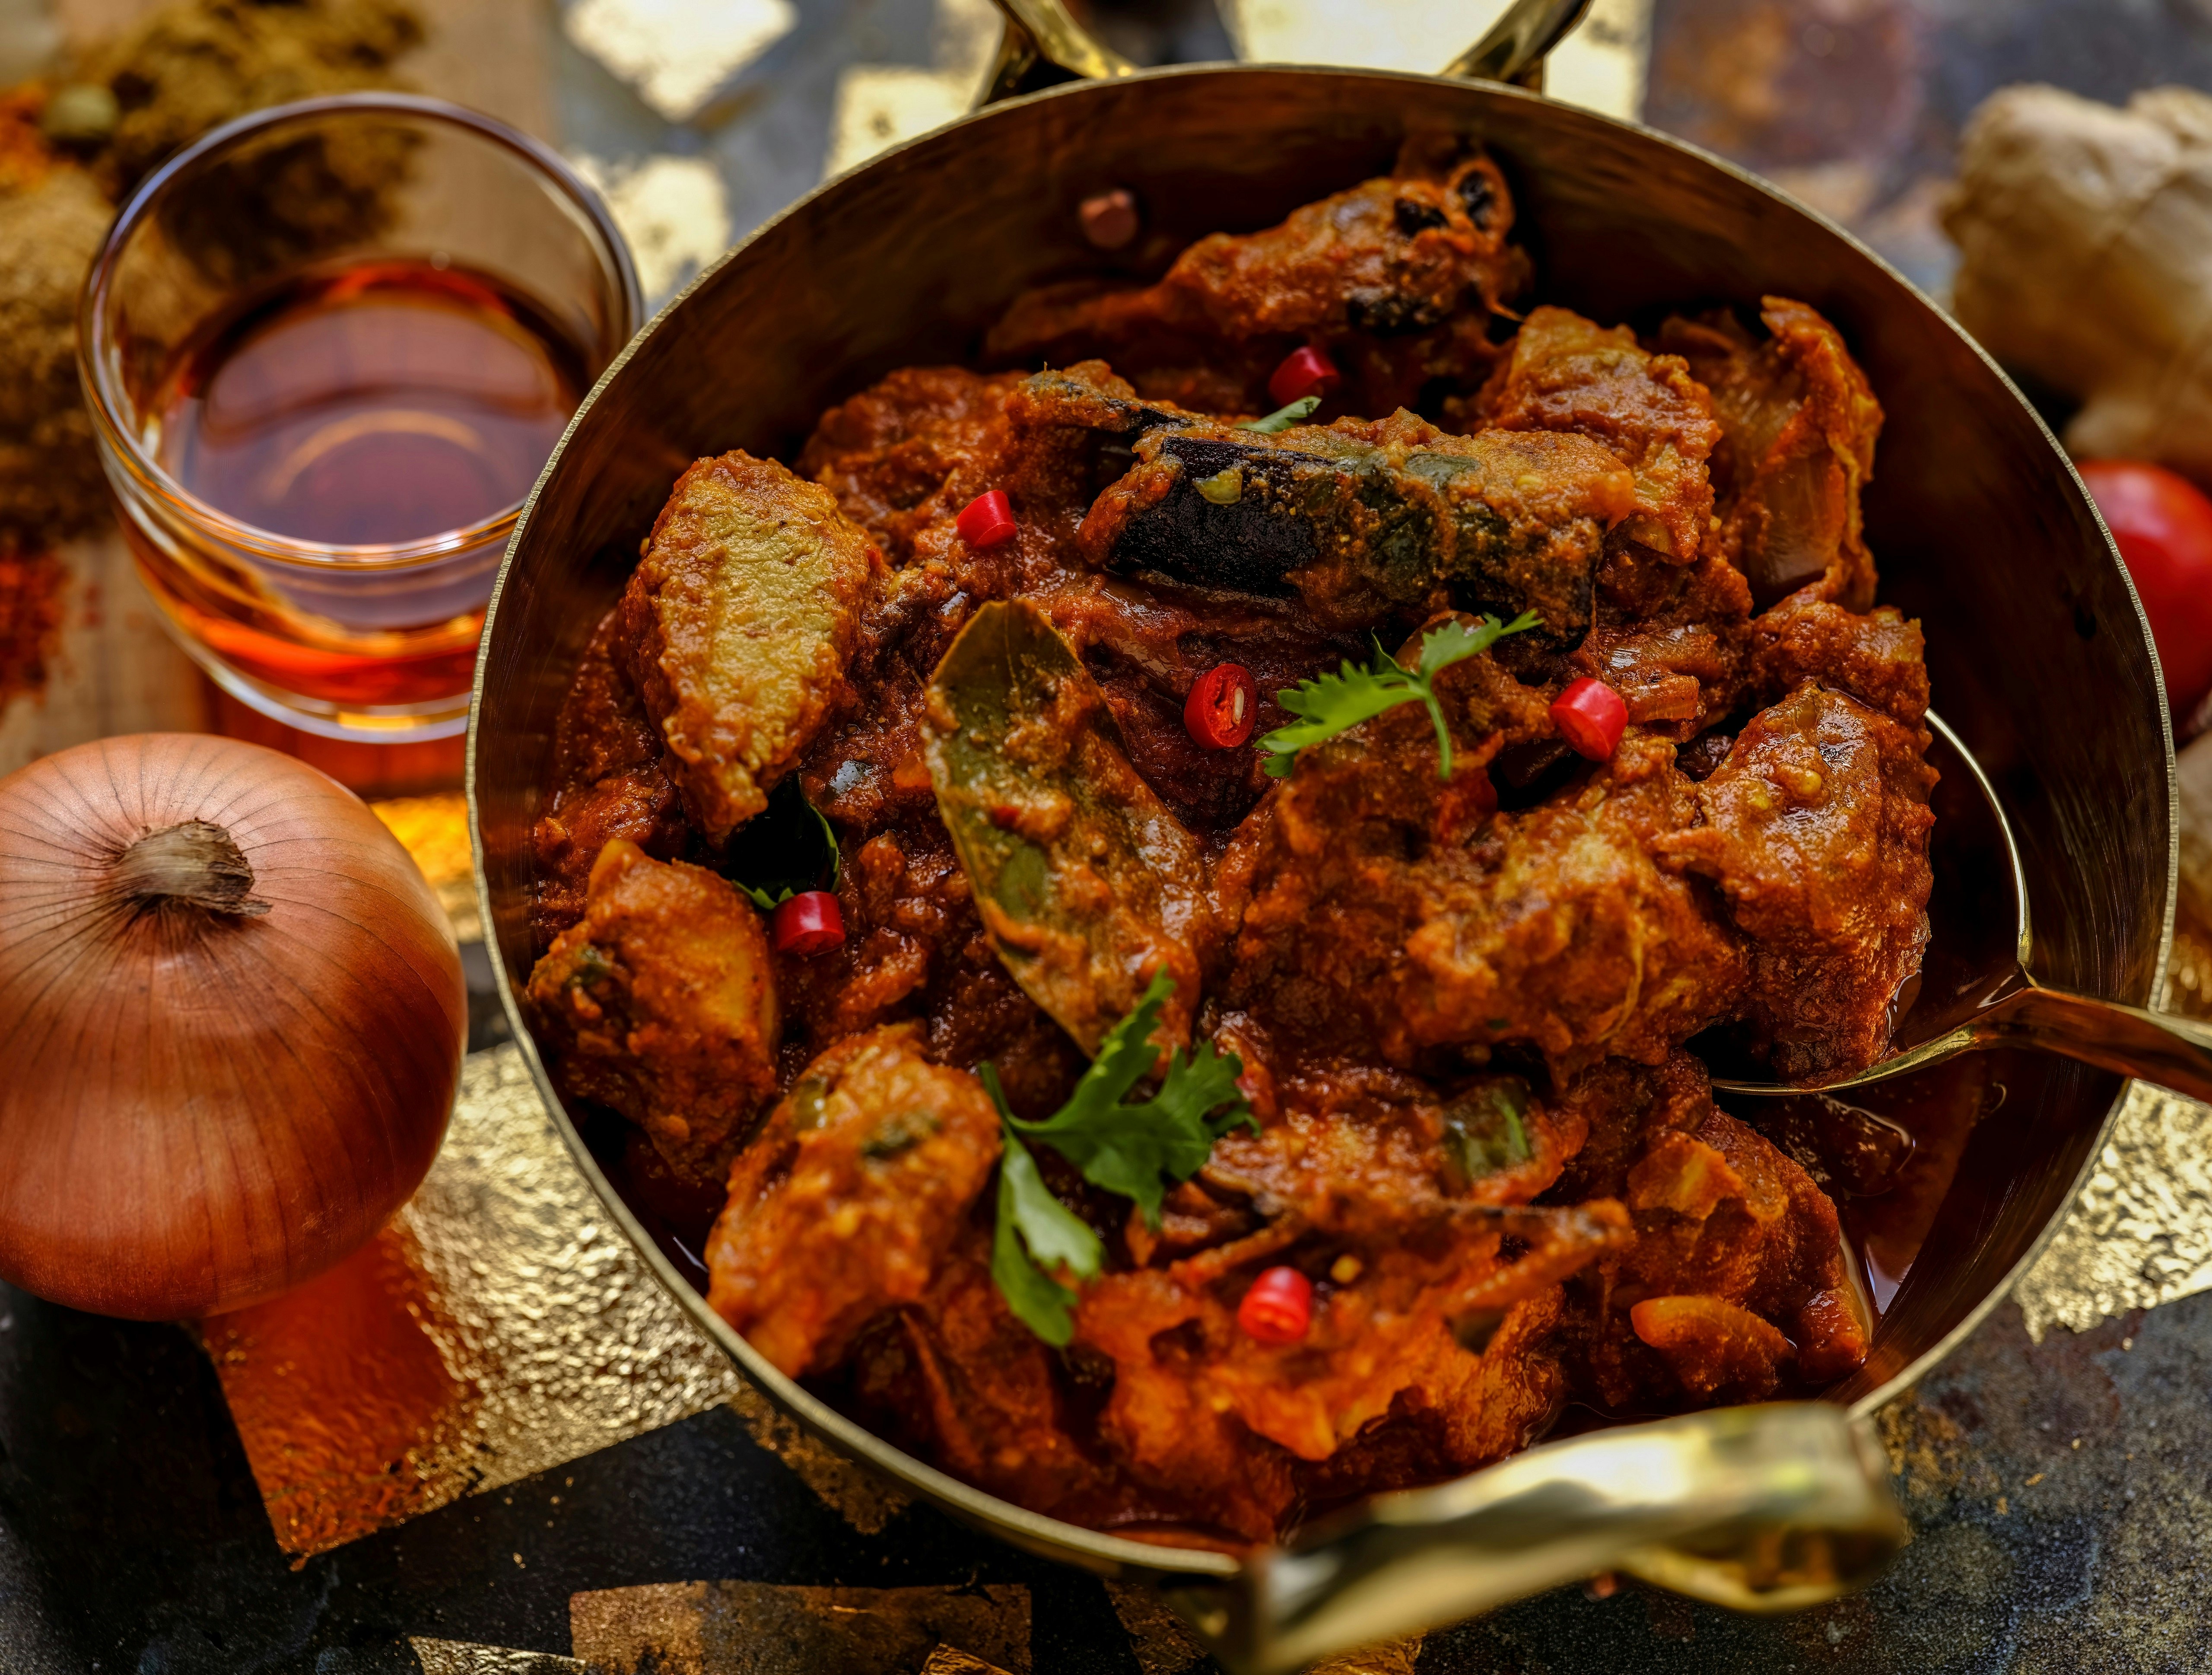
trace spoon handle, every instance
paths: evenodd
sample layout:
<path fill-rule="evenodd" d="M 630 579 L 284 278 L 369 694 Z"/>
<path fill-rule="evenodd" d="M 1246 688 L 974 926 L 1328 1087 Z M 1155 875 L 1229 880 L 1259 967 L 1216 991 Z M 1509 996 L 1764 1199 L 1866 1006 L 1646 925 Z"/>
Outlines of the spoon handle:
<path fill-rule="evenodd" d="M 2212 1027 L 2191 1020 L 2038 985 L 2024 989 L 2003 1002 L 1992 1034 L 2007 1044 L 2046 1051 L 2163 1086 L 2195 1099 L 2212 1102 Z"/>

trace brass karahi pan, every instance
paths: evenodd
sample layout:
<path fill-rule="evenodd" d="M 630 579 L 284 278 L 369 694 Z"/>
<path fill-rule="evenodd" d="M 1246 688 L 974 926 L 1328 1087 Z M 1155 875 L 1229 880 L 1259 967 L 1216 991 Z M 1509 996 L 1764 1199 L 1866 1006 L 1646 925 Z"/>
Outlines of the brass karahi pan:
<path fill-rule="evenodd" d="M 1086 196 L 1127 186 L 1176 246 L 1206 232 L 1267 226 L 1297 205 L 1386 171 L 1407 131 L 1445 128 L 1481 139 L 1506 168 L 1546 298 L 1606 322 L 1778 293 L 1808 301 L 1843 329 L 1888 413 L 1865 516 L 1889 599 L 1923 620 L 1938 704 L 1992 776 L 2016 823 L 2039 933 L 2038 975 L 2086 993 L 2147 1005 L 2164 986 L 2175 866 L 2172 740 L 2154 655 L 2139 606 L 2087 495 L 2044 425 L 1994 364 L 1928 300 L 1852 238 L 1738 168 L 1660 134 L 1548 100 L 1526 85 L 1587 0 L 1523 0 L 1444 76 L 1280 66 L 1132 70 L 1083 35 L 1054 0 L 1001 0 L 1010 24 L 987 107 L 826 185 L 754 233 L 660 313 L 599 381 L 540 479 L 512 542 L 483 637 L 471 734 L 469 783 L 489 946 L 520 1045 L 580 1165 L 656 1274 L 755 1383 L 829 1443 L 1015 1545 L 1109 1574 L 1153 1579 L 1232 1668 L 1277 1672 L 1364 1641 L 1427 1627 L 1608 1568 L 1745 1610 L 1794 1610 L 1865 1584 L 1905 1539 L 1868 1416 L 1940 1359 L 1992 1308 L 2056 1228 L 2100 1150 L 2124 1087 L 2118 1077 L 2051 1057 L 2002 1063 L 2005 1103 L 1975 1130 L 1932 1238 L 1884 1318 L 1869 1363 L 1820 1402 L 1765 1404 L 1617 1428 L 1546 1446 L 1441 1488 L 1381 1497 L 1280 1548 L 1238 1559 L 1139 1544 L 1035 1514 L 939 1472 L 878 1440 L 775 1371 L 717 1317 L 663 1255 L 587 1148 L 538 1058 L 515 991 L 530 970 L 531 831 L 547 795 L 554 718 L 589 633 L 617 595 L 673 478 L 695 458 L 733 448 L 790 458 L 822 411 L 900 366 L 969 357 L 984 326 L 1025 286 L 1101 268 L 1075 212 Z"/>

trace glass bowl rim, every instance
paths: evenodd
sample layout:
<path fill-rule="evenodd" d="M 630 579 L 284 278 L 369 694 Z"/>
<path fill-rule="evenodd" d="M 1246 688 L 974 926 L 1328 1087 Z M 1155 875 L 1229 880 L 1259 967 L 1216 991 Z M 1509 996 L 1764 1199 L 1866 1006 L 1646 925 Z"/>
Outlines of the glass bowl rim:
<path fill-rule="evenodd" d="M 262 562 L 319 570 L 390 570 L 451 557 L 510 534 L 528 496 L 470 525 L 404 542 L 348 545 L 290 538 L 235 519 L 188 490 L 155 460 L 117 415 L 125 404 L 107 376 L 112 344 L 104 322 L 105 305 L 125 248 L 148 217 L 155 203 L 173 181 L 210 156 L 268 130 L 320 117 L 365 114 L 398 115 L 455 128 L 520 158 L 569 199 L 595 234 L 617 283 L 625 342 L 643 323 L 644 302 L 632 253 L 600 195 L 552 148 L 491 116 L 441 99 L 405 93 L 370 91 L 325 94 L 255 110 L 215 128 L 165 161 L 135 187 L 118 210 L 87 274 L 77 308 L 76 362 L 86 404 L 106 451 L 146 491 L 182 508 L 227 544 Z M 608 365 L 620 358 L 619 344 Z"/>

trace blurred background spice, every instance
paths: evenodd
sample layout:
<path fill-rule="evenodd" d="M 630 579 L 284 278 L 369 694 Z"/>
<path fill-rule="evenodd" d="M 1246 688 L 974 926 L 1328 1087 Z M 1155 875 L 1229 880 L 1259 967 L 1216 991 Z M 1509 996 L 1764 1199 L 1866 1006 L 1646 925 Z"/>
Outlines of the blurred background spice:
<path fill-rule="evenodd" d="M 75 320 L 79 289 L 119 198 L 161 161 L 213 127 L 253 109 L 320 94 L 401 84 L 391 66 L 424 38 L 420 15 L 398 0 L 177 0 L 42 79 L 0 92 L 0 704 L 44 687 L 65 617 L 66 570 L 53 549 L 98 527 L 106 515 L 104 488 L 76 380 Z M 252 206 L 295 237 L 332 231 L 332 216 L 356 217 L 391 159 L 341 160 L 334 177 L 356 183 L 351 197 L 331 192 L 332 173 L 294 186 L 289 198 Z"/>

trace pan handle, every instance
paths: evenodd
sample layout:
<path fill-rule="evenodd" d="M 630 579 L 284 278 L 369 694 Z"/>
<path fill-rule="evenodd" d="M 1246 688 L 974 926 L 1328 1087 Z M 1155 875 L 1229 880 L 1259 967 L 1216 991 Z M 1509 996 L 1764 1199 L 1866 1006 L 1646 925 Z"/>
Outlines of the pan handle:
<path fill-rule="evenodd" d="M 1879 1576 L 1909 1537 L 1890 1487 L 1888 1464 L 1867 1423 L 1826 1403 L 1790 1402 L 1730 1408 L 1601 1431 L 1537 1448 L 1443 1487 L 1380 1496 L 1286 1548 L 1263 1550 L 1229 1581 L 1163 1578 L 1162 1591 L 1234 1675 L 1279 1675 L 1361 1645 L 1431 1629 L 1599 1572 L 1620 1569 L 1678 1593 L 1755 1613 L 1795 1611 L 1858 1590 Z"/>
<path fill-rule="evenodd" d="M 1445 76 L 1515 83 L 1541 91 L 1544 61 L 1559 43 L 1581 22 L 1594 0 L 1516 0 L 1475 45 L 1443 69 Z"/>
<path fill-rule="evenodd" d="M 1133 74 L 1138 67 L 1097 40 L 1072 15 L 1062 0 L 995 0 L 1005 22 L 998 54 L 976 100 L 977 108 L 1069 79 L 1109 79 Z M 1514 0 L 1480 40 L 1442 70 L 1447 76 L 1510 82 L 1541 90 L 1544 58 L 1583 20 L 1593 0 Z"/>
<path fill-rule="evenodd" d="M 1069 80 L 1110 79 L 1133 74 L 1138 67 L 1095 39 L 1068 11 L 1061 0 L 994 0 L 1005 22 L 996 58 L 975 104 L 978 109 L 1012 96 Z"/>

